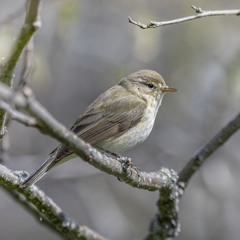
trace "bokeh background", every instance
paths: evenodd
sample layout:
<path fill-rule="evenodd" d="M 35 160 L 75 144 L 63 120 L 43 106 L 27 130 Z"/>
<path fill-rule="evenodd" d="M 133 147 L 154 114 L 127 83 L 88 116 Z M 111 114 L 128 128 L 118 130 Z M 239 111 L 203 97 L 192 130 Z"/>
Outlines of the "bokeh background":
<path fill-rule="evenodd" d="M 43 2 L 41 12 L 42 26 L 36 34 L 34 43 L 35 67 L 34 73 L 28 84 L 32 87 L 39 101 L 60 121 L 70 127 L 79 114 L 103 91 L 115 84 L 124 76 L 137 70 L 147 68 L 159 71 L 170 86 L 179 89 L 178 93 L 166 95 L 159 112 L 153 132 L 144 144 L 126 153 L 142 171 L 155 171 L 164 166 L 180 171 L 194 153 L 240 111 L 240 44 L 239 17 L 211 17 L 156 29 L 142 30 L 128 23 L 128 16 L 140 21 L 159 20 L 163 21 L 194 14 L 190 6 L 194 4 L 206 10 L 239 8 L 239 1 L 235 0 L 190 1 L 166 0 L 101 1 L 87 0 L 51 0 Z M 77 221 L 92 228 L 107 237 L 115 240 L 140 239 L 146 235 L 150 220 L 156 212 L 155 204 L 158 198 L 158 193 L 135 189 L 99 171 L 85 163 L 78 158 L 58 167 L 45 176 L 38 184 L 66 212 Z M 209 159 L 191 181 L 185 194 L 180 203 L 180 216 L 182 231 L 178 239 L 213 240 L 240 239 L 239 225 L 240 221 L 240 192 L 239 188 L 240 176 L 240 134 L 237 133 L 218 151 Z M 34 129 L 28 128 L 13 122 L 9 130 L 9 152 L 6 164 L 13 169 L 25 170 L 31 172 L 44 161 L 48 154 L 59 143 Z M 57 235 L 44 227 L 28 213 L 6 193 L 0 188 L 0 224 L 1 240 L 24 239 L 60 239 Z M 0 58 L 6 57 L 24 19 L 24 0 L 0 0 Z M 19 81 L 19 73 L 22 66 L 20 61 L 15 77 L 15 82 Z M 17 11 L 17 16 L 8 18 Z"/>

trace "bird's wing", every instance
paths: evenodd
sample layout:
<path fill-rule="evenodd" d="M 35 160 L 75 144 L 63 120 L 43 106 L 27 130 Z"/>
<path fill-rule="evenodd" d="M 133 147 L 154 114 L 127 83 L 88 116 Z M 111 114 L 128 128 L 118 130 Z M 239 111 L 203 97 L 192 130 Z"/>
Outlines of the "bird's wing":
<path fill-rule="evenodd" d="M 146 103 L 138 98 L 134 96 L 126 96 L 114 101 L 107 106 L 95 110 L 94 106 L 88 109 L 73 125 L 70 130 L 71 130 L 75 133 L 81 138 L 92 145 L 97 145 L 103 141 L 110 138 L 116 138 L 120 136 L 130 129 L 138 124 L 142 118 L 144 111 L 146 107 Z M 66 156 L 72 153 L 71 151 L 61 145 L 58 149 L 57 159 L 61 159 Z"/>

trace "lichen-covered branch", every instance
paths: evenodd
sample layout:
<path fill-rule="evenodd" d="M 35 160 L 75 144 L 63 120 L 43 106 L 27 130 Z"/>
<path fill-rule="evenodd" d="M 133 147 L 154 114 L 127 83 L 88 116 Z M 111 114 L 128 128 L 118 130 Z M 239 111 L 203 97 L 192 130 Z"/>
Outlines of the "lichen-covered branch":
<path fill-rule="evenodd" d="M 12 197 L 12 199 L 16 201 L 16 203 L 20 204 L 22 207 L 34 217 L 36 221 L 48 228 L 52 231 L 57 233 L 57 234 L 61 235 L 61 232 L 55 228 L 55 226 L 49 222 L 46 218 L 47 217 L 42 216 L 33 204 L 24 197 L 23 198 L 22 194 L 10 188 L 3 185 L 0 187 L 8 194 Z M 1 170 L 1 166 L 0 164 L 0 168 Z M 0 181 L 1 183 L 1 179 L 0 177 Z"/>
<path fill-rule="evenodd" d="M 193 15 L 185 17 L 172 20 L 159 22 L 155 21 L 150 21 L 150 23 L 148 24 L 144 24 L 138 21 L 133 20 L 131 17 L 128 18 L 130 23 L 139 27 L 143 29 L 155 28 L 169 25 L 176 24 L 184 22 L 201 18 L 205 17 L 216 16 L 239 16 L 240 14 L 240 9 L 222 10 L 205 11 L 200 8 L 193 5 L 192 8 L 195 10 L 196 14 L 197 15 Z"/>
<path fill-rule="evenodd" d="M 39 7 L 41 0 L 28 0 L 26 6 L 26 14 L 24 23 L 12 47 L 9 55 L 6 59 L 1 62 L 0 69 L 0 81 L 10 86 L 12 85 L 13 78 L 13 74 L 17 63 L 22 52 L 24 48 L 27 44 L 37 29 L 41 26 L 41 22 L 39 18 L 38 11 L 39 13 Z M 0 110 L 0 138 L 3 137 L 5 130 L 4 132 L 5 111 L 1 109 Z"/>
<path fill-rule="evenodd" d="M 44 221 L 47 221 L 54 228 L 63 236 L 68 239 L 77 240 L 106 240 L 104 238 L 90 229 L 85 226 L 82 226 L 73 221 L 68 217 L 66 215 L 56 203 L 54 203 L 52 199 L 46 196 L 45 193 L 35 186 L 33 186 L 26 190 L 19 188 L 20 180 L 26 173 L 20 171 L 18 172 L 14 172 L 10 170 L 4 166 L 0 164 L 0 183 L 10 189 L 14 189 L 21 194 L 23 198 L 25 198 L 27 202 L 32 204 L 38 213 L 40 217 L 44 218 Z"/>
<path fill-rule="evenodd" d="M 160 191 L 160 195 L 159 199 L 157 203 L 158 212 L 155 215 L 151 222 L 149 232 L 147 236 L 146 236 L 144 240 L 158 240 L 175 239 L 178 235 L 180 231 L 180 224 L 178 215 L 179 211 L 179 200 L 183 190 L 176 185 L 175 184 L 173 188 L 162 188 Z"/>

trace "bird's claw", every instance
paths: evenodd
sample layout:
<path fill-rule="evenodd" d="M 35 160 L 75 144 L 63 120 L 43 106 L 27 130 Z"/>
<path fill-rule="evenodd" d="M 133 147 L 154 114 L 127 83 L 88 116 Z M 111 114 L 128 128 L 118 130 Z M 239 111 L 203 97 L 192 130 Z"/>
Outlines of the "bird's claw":
<path fill-rule="evenodd" d="M 125 172 L 126 172 L 126 170 L 130 167 L 132 168 L 133 167 L 133 163 L 131 158 L 120 156 L 116 159 L 121 163 L 121 165 L 122 167 Z"/>
<path fill-rule="evenodd" d="M 134 169 L 139 176 L 140 170 L 140 168 L 133 165 L 133 163 L 132 159 L 127 157 L 122 157 L 122 156 L 117 159 L 121 164 L 124 172 L 126 172 L 128 168 L 131 168 L 131 172 L 130 177 L 132 174 L 132 169 L 133 171 Z"/>

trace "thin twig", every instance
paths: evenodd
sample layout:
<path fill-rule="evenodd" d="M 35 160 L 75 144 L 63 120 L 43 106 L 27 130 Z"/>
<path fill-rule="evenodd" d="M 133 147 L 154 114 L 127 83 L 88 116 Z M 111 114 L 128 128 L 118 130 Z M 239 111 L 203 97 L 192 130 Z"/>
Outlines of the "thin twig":
<path fill-rule="evenodd" d="M 27 126 L 36 126 L 37 122 L 35 121 L 37 120 L 30 116 L 22 112 L 16 110 L 9 104 L 5 102 L 1 101 L 0 102 L 0 108 L 5 109 L 3 110 L 7 111 L 10 116 L 11 119 L 16 120 L 21 123 Z"/>
<path fill-rule="evenodd" d="M 172 20 L 159 22 L 155 21 L 150 21 L 150 23 L 148 24 L 144 24 L 138 21 L 133 20 L 131 17 L 128 18 L 129 22 L 130 23 L 139 27 L 143 29 L 155 28 L 164 26 L 169 25 L 176 24 L 192 20 L 205 17 L 214 16 L 231 16 L 229 15 L 235 16 L 239 16 L 240 14 L 240 9 L 224 10 L 205 11 L 200 8 L 193 5 L 192 6 L 192 7 L 195 11 L 198 14 L 185 17 Z"/>
<path fill-rule="evenodd" d="M 7 187 L 7 188 L 14 189 L 20 193 L 21 193 L 24 198 L 36 208 L 39 213 L 39 216 L 42 217 L 44 216 L 47 221 L 56 229 L 63 235 L 68 239 L 79 240 L 106 240 L 104 238 L 92 230 L 85 226 L 81 226 L 69 218 L 53 200 L 44 194 L 40 189 L 35 186 L 33 186 L 26 190 L 19 188 L 20 179 L 27 174 L 21 171 L 19 172 L 14 172 L 10 170 L 4 166 L 0 164 L 0 183 Z"/>
<path fill-rule="evenodd" d="M 195 173 L 202 165 L 210 155 L 211 155 L 217 150 L 235 133 L 240 129 L 240 112 L 237 116 L 224 127 L 208 142 L 194 155 L 180 173 L 178 182 L 185 188 L 190 179 Z"/>
<path fill-rule="evenodd" d="M 32 37 L 29 41 L 26 47 L 25 48 L 23 58 L 23 63 L 22 70 L 20 74 L 20 78 L 18 83 L 15 89 L 17 91 L 21 90 L 27 83 L 27 82 L 31 75 L 33 71 L 34 63 L 33 55 L 34 43 L 34 37 Z"/>

